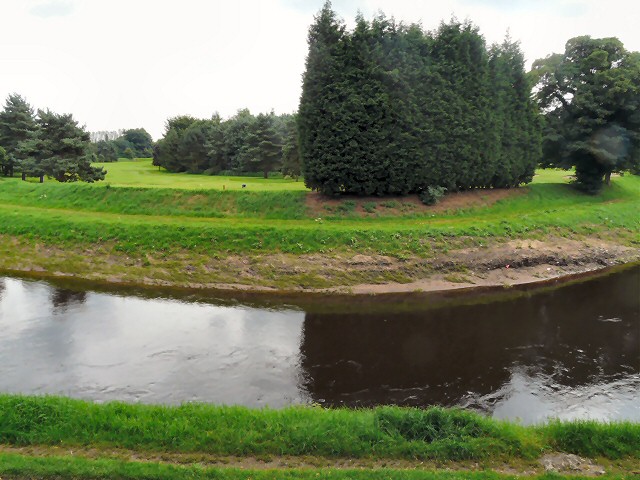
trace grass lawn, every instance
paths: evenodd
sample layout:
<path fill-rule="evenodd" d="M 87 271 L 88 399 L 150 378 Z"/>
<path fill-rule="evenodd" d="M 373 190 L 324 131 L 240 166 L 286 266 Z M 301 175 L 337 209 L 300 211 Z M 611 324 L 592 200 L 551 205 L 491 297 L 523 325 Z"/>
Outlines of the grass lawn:
<path fill-rule="evenodd" d="M 242 184 L 246 185 L 245 189 L 252 191 L 307 190 L 302 180 L 297 181 L 290 179 L 277 178 L 273 179 L 267 179 L 255 177 L 239 177 L 198 175 L 183 173 L 170 173 L 163 169 L 153 166 L 151 159 L 138 159 L 134 160 L 122 160 L 110 163 L 96 163 L 95 166 L 102 166 L 108 172 L 104 182 L 116 186 L 147 187 L 156 187 L 182 189 L 191 189 L 242 190 Z M 101 181 L 95 185 L 102 185 Z"/>

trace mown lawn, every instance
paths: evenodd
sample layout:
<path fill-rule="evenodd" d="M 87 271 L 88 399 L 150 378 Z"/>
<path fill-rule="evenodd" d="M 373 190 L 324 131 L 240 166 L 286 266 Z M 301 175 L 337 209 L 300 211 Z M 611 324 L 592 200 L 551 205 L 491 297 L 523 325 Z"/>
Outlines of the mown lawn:
<path fill-rule="evenodd" d="M 296 181 L 292 179 L 275 178 L 267 179 L 255 177 L 216 176 L 198 175 L 183 173 L 171 173 L 153 166 L 151 159 L 126 160 L 122 159 L 118 162 L 102 163 L 96 163 L 95 166 L 103 166 L 108 173 L 104 182 L 116 186 L 151 187 L 191 189 L 243 190 L 242 185 L 246 185 L 245 190 L 256 191 L 274 191 L 289 190 L 298 191 L 307 190 L 302 180 Z"/>

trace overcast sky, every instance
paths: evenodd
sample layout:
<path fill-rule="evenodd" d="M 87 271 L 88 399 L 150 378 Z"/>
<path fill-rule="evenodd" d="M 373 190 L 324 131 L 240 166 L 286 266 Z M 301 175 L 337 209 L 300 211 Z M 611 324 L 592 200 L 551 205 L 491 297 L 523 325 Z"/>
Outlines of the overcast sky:
<path fill-rule="evenodd" d="M 288 113 L 297 110 L 307 48 L 305 35 L 324 0 L 0 0 L 0 100 L 13 92 L 21 94 L 36 108 L 48 108 L 59 113 L 70 113 L 90 131 L 144 127 L 156 138 L 161 137 L 166 118 L 181 114 L 208 118 L 216 111 L 226 118 L 245 106 L 255 113 L 273 110 L 277 113 Z M 640 0 L 333 0 L 334 9 L 351 26 L 358 9 L 369 19 L 379 10 L 406 23 L 419 22 L 428 30 L 454 15 L 461 20 L 468 18 L 479 26 L 488 43 L 501 41 L 508 29 L 513 39 L 519 40 L 529 63 L 552 52 L 563 52 L 566 40 L 577 35 L 618 36 L 629 50 L 640 50 Z"/>

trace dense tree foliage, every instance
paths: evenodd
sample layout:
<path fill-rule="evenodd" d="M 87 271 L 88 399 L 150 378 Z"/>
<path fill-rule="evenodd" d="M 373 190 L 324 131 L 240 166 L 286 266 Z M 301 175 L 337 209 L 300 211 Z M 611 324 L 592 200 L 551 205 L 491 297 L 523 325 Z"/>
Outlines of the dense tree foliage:
<path fill-rule="evenodd" d="M 511 187 L 530 181 L 540 156 L 540 125 L 537 110 L 530 97 L 530 85 L 525 74 L 523 57 L 517 44 L 508 40 L 488 50 L 483 38 L 473 25 L 452 20 L 433 33 L 426 33 L 418 26 L 397 24 L 381 15 L 370 22 L 359 16 L 353 31 L 348 32 L 327 1 L 309 30 L 309 50 L 298 117 L 300 151 L 305 182 L 310 187 L 328 194 L 350 193 L 364 195 L 421 193 L 439 186 L 453 191 L 477 187 Z"/>
<path fill-rule="evenodd" d="M 33 109 L 24 98 L 17 94 L 12 94 L 7 97 L 4 108 L 0 113 L 0 146 L 4 148 L 6 154 L 1 164 L 2 174 L 6 176 L 13 176 L 14 171 L 17 163 L 20 159 L 19 147 L 20 143 L 28 139 L 29 137 L 37 128 Z"/>
<path fill-rule="evenodd" d="M 285 174 L 297 177 L 300 173 L 300 162 L 298 157 L 296 124 L 295 115 L 283 115 L 277 116 L 273 113 L 253 115 L 246 109 L 242 109 L 234 116 L 224 121 L 216 114 L 210 119 L 198 119 L 188 116 L 175 117 L 167 121 L 164 137 L 158 141 L 153 153 L 153 164 L 167 169 L 172 172 L 182 172 L 212 174 L 235 174 L 261 173 L 266 179 L 270 172 L 281 171 Z M 287 169 L 284 169 L 285 153 Z"/>
<path fill-rule="evenodd" d="M 150 134 L 143 128 L 137 128 L 135 129 L 122 130 L 114 132 L 93 132 L 90 136 L 93 143 L 92 148 L 99 162 L 113 162 L 118 160 L 118 158 L 150 158 L 153 154 L 154 143 Z"/>
<path fill-rule="evenodd" d="M 62 182 L 81 180 L 91 182 L 104 179 L 105 173 L 103 169 L 90 166 L 95 157 L 92 153 L 89 134 L 76 123 L 71 114 L 63 115 L 56 114 L 48 110 L 38 110 L 37 117 L 29 104 L 20 95 L 10 94 L 7 99 L 4 108 L 0 113 L 0 166 L 4 175 L 13 175 L 14 171 L 20 171 L 23 176 L 38 176 L 42 178 L 46 175 Z"/>
<path fill-rule="evenodd" d="M 104 179 L 106 172 L 101 168 L 91 166 L 91 162 L 95 157 L 91 154 L 89 134 L 76 123 L 71 114 L 60 115 L 47 110 L 39 110 L 36 119 L 36 130 L 30 133 L 27 139 L 19 143 L 18 150 L 21 159 L 19 165 L 23 175 L 52 177 L 61 182 L 80 181 L 92 182 Z"/>
<path fill-rule="evenodd" d="M 597 193 L 602 187 L 604 178 L 608 184 L 611 173 L 627 170 L 640 171 L 640 53 L 628 52 L 617 38 L 593 39 L 587 35 L 568 40 L 564 54 L 554 54 L 534 62 L 532 71 L 537 80 L 537 102 L 545 114 L 544 157 L 545 165 L 566 168 L 575 167 L 578 186 L 590 193 Z"/>

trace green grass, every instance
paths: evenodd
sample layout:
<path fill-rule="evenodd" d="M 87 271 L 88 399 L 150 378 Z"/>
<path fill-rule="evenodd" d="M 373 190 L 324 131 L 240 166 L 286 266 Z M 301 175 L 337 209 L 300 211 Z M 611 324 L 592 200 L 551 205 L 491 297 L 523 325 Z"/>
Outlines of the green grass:
<path fill-rule="evenodd" d="M 449 238 L 537 238 L 550 232 L 563 236 L 621 233 L 637 242 L 640 229 L 640 218 L 637 214 L 640 196 L 640 177 L 618 178 L 613 187 L 600 197 L 588 197 L 575 192 L 564 185 L 542 184 L 532 186 L 530 193 L 481 209 L 422 217 L 324 219 L 320 222 L 305 216 L 304 205 L 297 192 L 203 194 L 189 197 L 176 190 L 151 190 L 94 188 L 83 185 L 49 185 L 38 191 L 39 185 L 0 181 L 0 214 L 3 218 L 0 234 L 27 236 L 60 245 L 114 242 L 119 250 L 145 252 L 170 251 L 181 249 L 226 253 L 261 252 L 322 253 L 337 251 L 382 252 L 392 255 L 429 255 L 431 242 Z M 198 201 L 201 209 L 193 210 Z"/>
<path fill-rule="evenodd" d="M 280 191 L 285 190 L 300 191 L 307 190 L 302 180 L 285 179 L 281 178 L 271 179 L 266 179 L 255 177 L 218 176 L 197 175 L 185 173 L 174 174 L 153 166 L 150 159 L 137 159 L 132 161 L 122 160 L 117 162 L 97 163 L 93 165 L 104 167 L 107 172 L 105 183 L 115 186 L 152 187 L 201 190 L 205 189 L 226 190 L 269 191 Z M 247 186 L 243 189 L 243 184 Z"/>
<path fill-rule="evenodd" d="M 0 443 L 23 446 L 28 445 L 103 446 L 160 452 L 203 452 L 211 454 L 240 456 L 253 455 L 310 455 L 334 457 L 425 458 L 452 460 L 488 457 L 494 455 L 534 457 L 541 448 L 523 427 L 495 422 L 469 412 L 437 409 L 423 411 L 388 407 L 371 410 L 328 410 L 319 408 L 295 407 L 278 410 L 253 410 L 242 407 L 226 407 L 192 404 L 175 407 L 148 406 L 113 403 L 98 405 L 75 400 L 51 397 L 0 396 Z M 408 429 L 405 422 L 421 420 L 417 426 Z"/>
<path fill-rule="evenodd" d="M 0 184 L 0 204 L 25 206 L 56 210 L 67 209 L 78 211 L 133 215 L 180 216 L 218 218 L 229 217 L 279 219 L 300 219 L 306 217 L 305 192 L 285 190 L 281 191 L 255 191 L 189 190 L 162 188 L 112 187 L 108 184 L 89 184 L 77 183 L 65 185 L 49 182 L 43 184 L 24 182 L 14 179 L 4 179 Z"/>
<path fill-rule="evenodd" d="M 546 451 L 562 451 L 589 457 L 604 457 L 612 459 L 627 457 L 640 458 L 640 424 L 624 423 L 569 422 L 530 427 L 497 421 L 466 411 L 437 408 L 423 409 L 388 407 L 358 410 L 311 407 L 291 407 L 280 410 L 189 404 L 171 407 L 109 403 L 101 405 L 66 398 L 1 395 L 0 400 L 0 443 L 17 446 L 42 445 L 69 447 L 98 447 L 154 452 L 195 453 L 235 456 L 275 455 L 367 458 L 455 460 L 497 458 L 536 458 Z"/>

